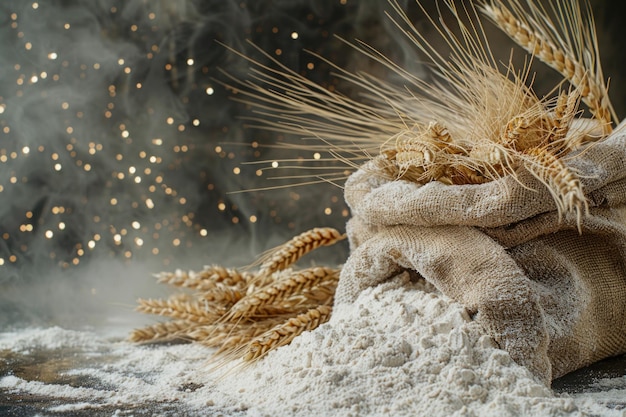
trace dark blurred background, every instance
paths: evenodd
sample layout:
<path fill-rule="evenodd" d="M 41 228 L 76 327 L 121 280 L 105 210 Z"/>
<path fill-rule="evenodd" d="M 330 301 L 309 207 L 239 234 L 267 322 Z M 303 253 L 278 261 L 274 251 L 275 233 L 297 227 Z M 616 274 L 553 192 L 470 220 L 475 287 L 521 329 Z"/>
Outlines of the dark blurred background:
<path fill-rule="evenodd" d="M 51 0 L 36 1 L 8 0 L 0 2 L 0 195 L 0 312 L 8 325 L 20 320 L 53 321 L 57 310 L 74 317 L 100 293 L 108 303 L 145 294 L 150 272 L 180 268 L 196 270 L 209 263 L 240 267 L 252 261 L 256 255 L 309 228 L 328 225 L 343 230 L 349 215 L 340 187 L 327 184 L 300 186 L 302 172 L 267 169 L 275 165 L 306 165 L 313 152 L 289 150 L 274 145 L 284 142 L 296 143 L 299 139 L 246 127 L 244 119 L 251 109 L 232 100 L 221 82 L 229 80 L 225 73 L 244 81 L 250 77 L 249 64 L 221 44 L 229 46 L 264 63 L 268 61 L 247 40 L 291 68 L 324 87 L 350 94 L 357 94 L 332 74 L 328 65 L 303 51 L 308 48 L 344 68 L 386 74 L 335 37 L 364 40 L 418 74 L 424 71 L 419 56 L 385 16 L 388 5 L 384 0 Z M 611 97 L 620 118 L 626 111 L 622 25 L 622 2 L 594 1 L 594 9 L 605 75 L 611 78 Z M 321 253 L 319 263 L 340 264 L 349 253 L 346 243 Z M 538 65 L 537 89 L 551 88 L 559 77 Z M 425 18 L 413 0 L 399 1 L 419 27 L 425 27 Z M 496 55 L 506 60 L 512 43 L 494 29 Z M 423 1 L 426 9 L 435 14 L 437 1 Z M 293 176 L 287 180 L 271 179 L 276 176 Z M 276 187 L 263 192 L 250 190 Z"/>

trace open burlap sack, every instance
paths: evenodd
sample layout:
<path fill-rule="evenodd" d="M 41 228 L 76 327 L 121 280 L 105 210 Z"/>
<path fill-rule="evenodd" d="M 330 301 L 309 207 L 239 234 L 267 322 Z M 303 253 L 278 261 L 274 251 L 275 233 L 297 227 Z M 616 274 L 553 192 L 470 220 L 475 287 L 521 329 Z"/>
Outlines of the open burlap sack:
<path fill-rule="evenodd" d="M 580 235 L 574 215 L 565 215 L 560 222 L 554 201 L 547 189 L 528 173 L 522 171 L 518 178 L 507 177 L 481 185 L 445 185 L 435 181 L 424 185 L 403 181 L 388 181 L 376 174 L 380 161 L 372 160 L 350 177 L 345 186 L 345 197 L 354 214 L 348 225 L 351 253 L 342 271 L 335 299 L 337 305 L 352 302 L 363 289 L 380 283 L 403 270 L 414 270 L 450 297 L 463 304 L 500 346 L 509 352 L 515 361 L 526 366 L 538 377 L 546 382 L 601 359 L 626 352 L 626 134 L 616 133 L 603 141 L 592 144 L 574 157 L 568 157 L 567 164 L 579 174 L 590 206 L 589 216 L 583 216 Z"/>

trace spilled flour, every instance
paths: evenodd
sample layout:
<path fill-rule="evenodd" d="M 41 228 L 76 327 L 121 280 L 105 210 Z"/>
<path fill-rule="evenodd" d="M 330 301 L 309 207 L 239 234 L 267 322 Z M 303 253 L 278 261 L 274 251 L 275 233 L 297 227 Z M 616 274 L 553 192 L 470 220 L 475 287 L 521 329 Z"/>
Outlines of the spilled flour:
<path fill-rule="evenodd" d="M 148 404 L 167 404 L 173 415 L 292 416 L 359 416 L 382 415 L 405 416 L 580 416 L 585 415 L 626 416 L 626 412 L 614 404 L 626 398 L 626 377 L 600 381 L 601 391 L 559 396 L 535 380 L 528 371 L 512 362 L 507 353 L 494 347 L 491 342 L 469 318 L 465 310 L 422 281 L 413 284 L 405 273 L 386 284 L 363 292 L 354 305 L 342 307 L 334 312 L 331 321 L 299 337 L 290 345 L 273 352 L 257 364 L 234 371 L 222 368 L 212 374 L 204 364 L 211 351 L 193 344 L 136 346 L 123 341 L 112 341 L 97 334 L 53 328 L 0 334 L 0 352 L 27 356 L 43 350 L 80 352 L 71 369 L 60 370 L 60 382 L 43 382 L 10 372 L 0 378 L 0 391 L 37 395 L 58 399 L 46 411 L 58 414 L 113 406 L 116 414 Z"/>

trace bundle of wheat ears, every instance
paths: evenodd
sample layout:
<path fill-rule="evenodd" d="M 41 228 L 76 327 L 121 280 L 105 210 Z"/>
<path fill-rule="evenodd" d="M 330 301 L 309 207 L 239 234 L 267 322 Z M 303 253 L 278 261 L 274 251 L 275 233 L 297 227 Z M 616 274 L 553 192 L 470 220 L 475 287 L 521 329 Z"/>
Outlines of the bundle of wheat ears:
<path fill-rule="evenodd" d="M 313 267 L 297 270 L 292 270 L 292 265 L 303 256 L 318 247 L 332 245 L 346 237 L 333 228 L 314 228 L 295 237 L 265 256 L 258 270 L 254 273 L 218 266 L 210 266 L 199 272 L 186 272 L 162 273 L 158 275 L 159 282 L 194 291 L 176 294 L 168 299 L 139 299 L 137 311 L 171 317 L 174 321 L 160 323 L 136 330 L 129 336 L 133 342 L 149 342 L 178 339 L 185 339 L 199 342 L 205 345 L 218 348 L 217 354 L 240 357 L 247 361 L 258 359 L 272 349 L 288 344 L 295 337 L 306 330 L 312 330 L 329 319 L 335 290 L 339 275 L 339 269 L 326 267 Z"/>
<path fill-rule="evenodd" d="M 427 38 L 418 31 L 397 1 L 390 1 L 390 19 L 432 65 L 432 79 L 424 81 L 370 46 L 358 42 L 349 44 L 367 58 L 373 59 L 404 81 L 402 86 L 365 73 L 352 73 L 325 61 L 336 69 L 337 76 L 364 91 L 359 100 L 322 88 L 265 54 L 271 66 L 247 58 L 252 65 L 252 81 L 240 82 L 234 79 L 233 92 L 260 115 L 252 120 L 266 129 L 322 139 L 321 145 L 308 145 L 306 149 L 326 151 L 353 168 L 375 157 L 382 169 L 372 174 L 424 184 L 433 180 L 448 184 L 479 184 L 528 171 L 550 191 L 559 214 L 573 214 L 580 220 L 587 212 L 587 202 L 577 175 L 564 162 L 578 154 L 575 150 L 608 136 L 617 118 L 609 100 L 606 83 L 601 68 L 593 18 L 587 4 L 583 10 L 576 0 L 549 1 L 547 8 L 529 0 L 481 0 L 477 9 L 471 2 L 444 1 L 454 18 L 451 25 L 440 16 L 427 17 L 439 39 Z M 187 337 L 250 360 L 260 357 L 270 349 L 290 342 L 300 331 L 311 329 L 328 319 L 338 276 L 336 269 L 318 268 L 292 272 L 285 267 L 310 248 L 340 240 L 340 233 L 330 229 L 316 229 L 294 238 L 254 275 L 213 266 L 199 273 L 161 274 L 160 281 L 197 290 L 197 295 L 176 296 L 168 300 L 140 300 L 139 311 L 173 317 L 179 319 L 134 332 L 131 339 L 141 341 Z M 515 69 L 511 59 L 504 65 L 494 57 L 481 20 L 481 12 L 525 50 L 530 58 L 522 69 Z M 546 96 L 539 98 L 533 90 L 530 61 L 540 59 L 562 75 L 562 81 Z M 345 169 L 315 176 L 322 181 L 334 182 L 345 178 Z M 448 55 L 432 46 L 443 42 L 450 51 Z M 584 118 L 580 102 L 585 104 L 590 115 Z"/>

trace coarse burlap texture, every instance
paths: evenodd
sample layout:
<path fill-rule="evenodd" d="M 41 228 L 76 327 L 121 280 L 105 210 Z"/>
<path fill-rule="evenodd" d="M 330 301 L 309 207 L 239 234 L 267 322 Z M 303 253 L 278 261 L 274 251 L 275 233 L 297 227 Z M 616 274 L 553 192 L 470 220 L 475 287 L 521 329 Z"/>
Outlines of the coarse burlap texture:
<path fill-rule="evenodd" d="M 510 176 L 481 185 L 445 185 L 436 181 L 423 185 L 405 181 L 388 181 L 375 173 L 380 169 L 380 160 L 373 159 L 349 178 L 345 187 L 345 197 L 354 215 L 347 225 L 351 253 L 342 271 L 335 299 L 336 305 L 353 302 L 362 289 L 376 285 L 404 270 L 413 270 L 432 283 L 443 293 L 464 305 L 502 349 L 507 350 L 515 361 L 525 366 L 547 384 L 555 378 L 604 358 L 626 352 L 626 134 L 618 132 L 567 158 L 567 165 L 579 175 L 590 207 L 589 216 L 583 216 L 580 235 L 574 215 L 566 215 L 559 221 L 555 203 L 547 188 L 525 170 L 515 179 Z"/>

